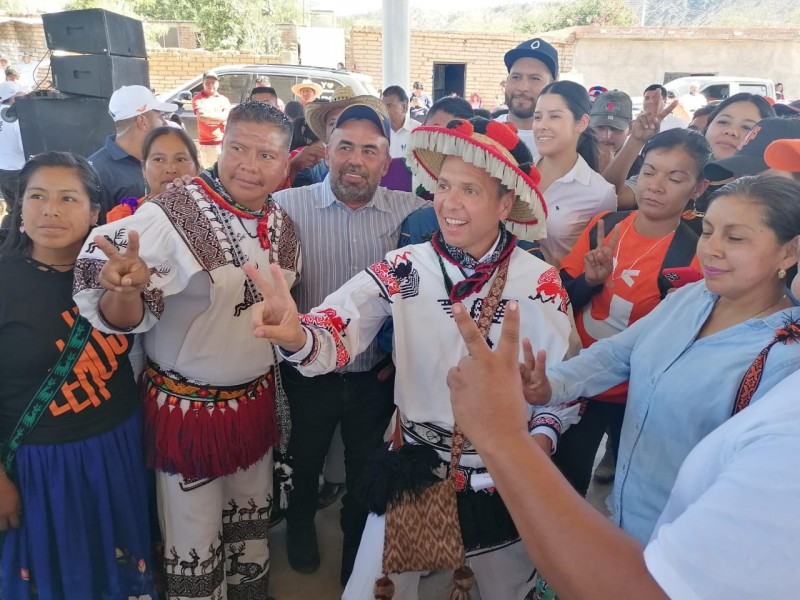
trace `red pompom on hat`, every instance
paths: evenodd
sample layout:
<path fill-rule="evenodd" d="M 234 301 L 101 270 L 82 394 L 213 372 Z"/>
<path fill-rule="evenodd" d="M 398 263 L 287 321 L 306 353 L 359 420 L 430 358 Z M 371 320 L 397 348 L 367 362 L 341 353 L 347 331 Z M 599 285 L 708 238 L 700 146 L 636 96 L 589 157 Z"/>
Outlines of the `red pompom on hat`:
<path fill-rule="evenodd" d="M 497 122 L 476 117 L 468 121 L 452 122 L 446 127 L 421 126 L 411 132 L 408 145 L 408 165 L 423 187 L 434 191 L 444 160 L 449 156 L 461 158 L 464 162 L 482 169 L 514 193 L 515 198 L 506 221 L 506 228 L 520 239 L 534 241 L 545 238 L 547 210 L 543 197 L 537 186 L 542 178 L 538 170 L 530 164 L 531 154 L 520 140 L 513 125 Z"/>
<path fill-rule="evenodd" d="M 505 123 L 494 121 L 490 121 L 486 127 L 486 135 L 499 143 L 509 150 L 513 150 L 519 142 L 518 136 L 515 130 L 510 129 Z"/>

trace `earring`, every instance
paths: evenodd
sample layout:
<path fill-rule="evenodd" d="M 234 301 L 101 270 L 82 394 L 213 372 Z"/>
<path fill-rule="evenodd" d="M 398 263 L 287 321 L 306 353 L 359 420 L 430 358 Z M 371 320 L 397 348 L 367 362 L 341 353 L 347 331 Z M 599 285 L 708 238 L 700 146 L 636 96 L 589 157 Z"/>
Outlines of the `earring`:
<path fill-rule="evenodd" d="M 778 277 L 779 279 L 783 279 L 785 278 L 787 273 L 786 270 L 781 268 L 781 269 L 778 270 Z"/>
<path fill-rule="evenodd" d="M 25 231 L 24 222 L 21 221 L 19 228 L 20 233 L 25 233 Z"/>

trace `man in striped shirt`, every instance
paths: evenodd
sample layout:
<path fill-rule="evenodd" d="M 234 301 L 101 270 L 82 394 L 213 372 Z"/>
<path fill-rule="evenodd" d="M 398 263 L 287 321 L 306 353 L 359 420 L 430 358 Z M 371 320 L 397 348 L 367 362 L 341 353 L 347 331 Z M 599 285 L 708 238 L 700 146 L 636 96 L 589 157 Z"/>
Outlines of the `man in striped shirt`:
<path fill-rule="evenodd" d="M 326 157 L 330 171 L 324 182 L 274 193 L 274 198 L 292 219 L 304 250 L 304 270 L 302 279 L 292 292 L 300 312 L 307 312 L 320 304 L 325 297 L 368 266 L 383 259 L 386 253 L 397 246 L 401 224 L 408 215 L 429 203 L 408 192 L 393 191 L 377 186 L 390 165 L 389 149 L 390 123 L 388 115 L 367 105 L 355 104 L 346 108 L 339 117 L 326 149 Z M 347 489 L 352 491 L 370 454 L 380 446 L 393 411 L 393 372 L 390 356 L 374 343 L 342 371 L 314 377 L 304 377 L 291 367 L 283 366 L 282 374 L 292 413 L 293 431 L 289 450 L 294 459 L 293 490 L 287 515 L 287 546 L 290 565 L 297 571 L 308 573 L 316 571 L 320 563 L 314 520 L 317 503 L 318 478 L 336 426 L 340 423 L 345 452 Z M 344 586 L 352 570 L 368 510 L 348 493 L 342 500 L 341 524 L 344 536 L 341 577 Z"/>

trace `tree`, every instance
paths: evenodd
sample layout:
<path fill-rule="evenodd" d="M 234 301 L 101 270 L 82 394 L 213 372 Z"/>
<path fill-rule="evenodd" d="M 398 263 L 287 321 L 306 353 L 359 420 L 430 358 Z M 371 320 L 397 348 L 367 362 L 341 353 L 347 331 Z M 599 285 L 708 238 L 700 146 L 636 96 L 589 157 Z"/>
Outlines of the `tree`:
<path fill-rule="evenodd" d="M 281 50 L 282 46 L 277 24 L 298 21 L 301 15 L 298 0 L 171 0 L 167 2 L 160 0 L 135 0 L 134 4 L 136 12 L 144 17 L 155 20 L 187 20 L 196 22 L 200 33 L 203 47 L 210 50 L 227 49 L 243 50 L 261 53 L 275 53 Z"/>
<path fill-rule="evenodd" d="M 566 0 L 548 5 L 521 26 L 524 31 L 532 33 L 561 29 L 576 26 L 626 26 L 636 24 L 638 19 L 630 6 L 623 0 Z"/>

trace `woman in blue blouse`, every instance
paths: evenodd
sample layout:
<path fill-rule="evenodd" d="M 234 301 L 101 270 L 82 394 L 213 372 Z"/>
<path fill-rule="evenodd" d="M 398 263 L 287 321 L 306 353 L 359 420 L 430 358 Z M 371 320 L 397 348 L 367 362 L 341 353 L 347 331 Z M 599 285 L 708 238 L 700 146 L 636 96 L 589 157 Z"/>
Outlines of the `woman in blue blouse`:
<path fill-rule="evenodd" d="M 590 397 L 629 379 L 628 403 L 625 414 L 611 506 L 616 523 L 644 544 L 650 539 L 684 458 L 702 438 L 751 401 L 755 402 L 769 389 L 800 366 L 800 344 L 796 344 L 800 303 L 786 288 L 786 271 L 798 262 L 797 237 L 800 233 L 800 185 L 775 176 L 747 177 L 726 185 L 712 197 L 696 252 L 706 279 L 670 294 L 656 309 L 621 333 L 597 342 L 574 358 L 545 370 L 541 351 L 535 359 L 528 340 L 524 342 L 527 366 L 523 379 L 527 401 L 533 404 L 555 404 L 581 397 Z"/>

